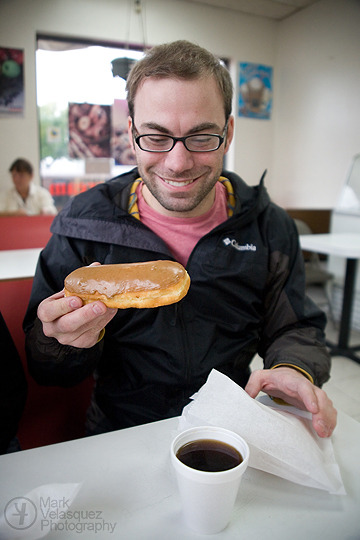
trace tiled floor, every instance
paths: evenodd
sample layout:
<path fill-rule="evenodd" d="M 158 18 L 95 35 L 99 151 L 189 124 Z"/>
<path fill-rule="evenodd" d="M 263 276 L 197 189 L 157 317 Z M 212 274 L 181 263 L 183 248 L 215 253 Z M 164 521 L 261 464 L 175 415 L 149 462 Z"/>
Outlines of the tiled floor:
<path fill-rule="evenodd" d="M 332 357 L 331 378 L 323 387 L 333 402 L 335 407 L 360 422 L 360 364 L 354 361 L 344 357 Z M 336 342 L 338 338 L 338 330 L 329 317 L 329 321 L 327 325 L 326 332 L 327 339 L 331 342 Z M 252 368 L 257 369 L 262 368 L 262 361 L 259 357 L 255 357 L 252 363 Z M 353 331 L 351 337 L 351 341 L 355 344 L 360 344 L 360 333 Z M 317 290 L 308 292 L 316 300 Z"/>

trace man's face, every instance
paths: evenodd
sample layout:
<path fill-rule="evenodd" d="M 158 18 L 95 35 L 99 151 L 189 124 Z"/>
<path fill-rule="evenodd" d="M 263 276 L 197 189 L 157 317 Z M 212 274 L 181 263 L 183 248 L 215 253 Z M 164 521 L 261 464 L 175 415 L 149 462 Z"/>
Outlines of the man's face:
<path fill-rule="evenodd" d="M 226 139 L 218 150 L 210 152 L 189 152 L 180 140 L 169 153 L 152 153 L 141 150 L 133 140 L 133 129 L 136 135 L 151 134 L 165 134 L 177 137 L 203 133 L 223 135 L 225 124 L 225 117 L 222 97 L 215 80 L 210 77 L 190 81 L 174 79 L 161 79 L 149 78 L 141 85 L 136 94 L 134 106 L 134 125 L 129 117 L 129 138 L 132 140 L 139 172 L 145 184 L 143 191 L 144 198 L 149 205 L 162 214 L 183 217 L 199 216 L 211 208 L 214 200 L 215 186 L 222 169 L 224 155 L 227 151 L 233 136 L 233 117 L 229 119 Z"/>

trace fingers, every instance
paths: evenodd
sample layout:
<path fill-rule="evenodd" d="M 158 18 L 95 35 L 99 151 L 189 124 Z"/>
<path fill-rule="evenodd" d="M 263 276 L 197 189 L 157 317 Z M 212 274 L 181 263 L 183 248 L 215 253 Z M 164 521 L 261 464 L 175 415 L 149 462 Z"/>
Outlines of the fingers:
<path fill-rule="evenodd" d="M 53 295 L 42 302 L 38 308 L 38 317 L 42 321 L 44 334 L 48 337 L 53 337 L 60 343 L 64 345 L 70 345 L 81 348 L 88 348 L 93 346 L 97 341 L 100 332 L 116 314 L 117 310 L 108 308 L 103 303 L 99 301 L 84 305 L 81 299 L 77 297 L 64 297 L 62 292 Z"/>
<path fill-rule="evenodd" d="M 40 320 L 46 323 L 51 322 L 68 313 L 76 309 L 80 308 L 83 304 L 81 299 L 77 297 L 65 297 L 63 291 L 61 291 L 44 300 L 39 304 L 37 314 Z"/>
<path fill-rule="evenodd" d="M 86 305 L 77 311 L 62 317 L 55 326 L 55 337 L 62 345 L 69 345 L 80 348 L 89 348 L 96 344 L 101 331 L 115 315 L 118 310 L 108 308 L 99 301 L 97 305 L 91 304 Z M 97 315 L 98 309 L 101 310 L 102 314 Z"/>
<path fill-rule="evenodd" d="M 313 388 L 315 388 L 306 377 L 299 372 L 291 368 L 285 367 L 281 367 L 271 370 L 258 370 L 253 372 L 250 377 L 247 385 L 245 389 L 252 397 L 256 397 L 260 391 L 263 391 L 272 397 L 276 397 L 284 400 L 288 403 L 293 405 L 299 408 L 307 410 L 313 413 L 318 412 L 318 407 L 317 398 Z"/>
<path fill-rule="evenodd" d="M 44 322 L 51 322 L 60 317 L 68 313 L 81 307 L 83 303 L 81 299 L 75 296 L 71 297 L 65 297 L 63 290 L 49 297 L 39 304 L 37 313 L 40 320 Z M 102 314 L 104 310 L 102 307 L 97 305 L 93 307 L 94 313 L 98 315 Z M 102 264 L 98 262 L 93 262 L 88 266 L 99 266 Z M 63 299 L 59 303 L 59 299 Z"/>
<path fill-rule="evenodd" d="M 261 376 L 261 372 L 264 370 L 256 370 L 251 373 L 251 374 L 248 381 L 246 387 L 245 385 L 245 390 L 251 398 L 256 398 L 260 391 L 262 391 L 263 385 L 262 377 Z"/>
<path fill-rule="evenodd" d="M 245 390 L 251 397 L 255 398 L 261 390 L 273 397 L 280 398 L 289 404 L 296 406 L 297 408 L 309 411 L 312 415 L 312 420 L 313 426 L 317 434 L 321 437 L 329 437 L 335 428 L 337 417 L 337 413 L 331 401 L 325 392 L 311 383 L 305 376 L 291 368 L 284 367 L 271 370 L 257 370 L 252 373 L 246 386 Z"/>
<path fill-rule="evenodd" d="M 318 435 L 323 438 L 331 436 L 336 426 L 337 420 L 337 412 L 334 407 L 332 402 L 324 390 L 316 388 L 317 397 L 319 405 L 319 412 L 313 415 L 312 420 L 313 426 Z"/>

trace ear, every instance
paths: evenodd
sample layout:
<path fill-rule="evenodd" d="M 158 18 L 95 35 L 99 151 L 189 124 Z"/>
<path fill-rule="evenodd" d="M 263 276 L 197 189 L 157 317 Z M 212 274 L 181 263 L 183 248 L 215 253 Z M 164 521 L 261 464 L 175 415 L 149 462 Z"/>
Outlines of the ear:
<path fill-rule="evenodd" d="M 230 116 L 228 120 L 227 135 L 226 133 L 225 146 L 224 153 L 228 153 L 227 152 L 233 139 L 234 131 L 234 117 L 232 116 Z"/>

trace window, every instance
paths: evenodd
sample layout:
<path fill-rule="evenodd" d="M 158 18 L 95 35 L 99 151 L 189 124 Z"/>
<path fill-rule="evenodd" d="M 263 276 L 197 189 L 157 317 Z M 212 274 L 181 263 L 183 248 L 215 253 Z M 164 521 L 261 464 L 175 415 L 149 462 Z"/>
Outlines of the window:
<path fill-rule="evenodd" d="M 38 35 L 36 57 L 37 102 L 39 117 L 40 143 L 40 175 L 42 183 L 54 197 L 56 205 L 60 209 L 68 198 L 133 167 L 134 159 L 129 147 L 127 132 L 127 107 L 125 89 L 125 80 L 116 75 L 116 59 L 125 57 L 134 62 L 142 56 L 142 50 L 110 44 L 61 39 Z"/>

